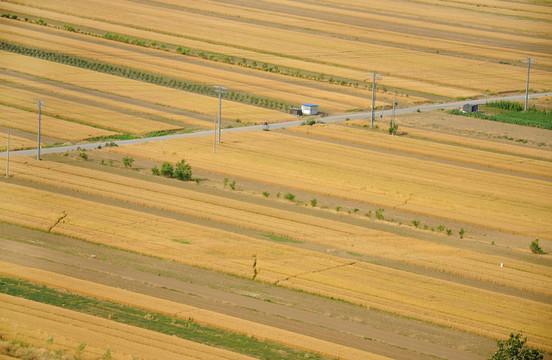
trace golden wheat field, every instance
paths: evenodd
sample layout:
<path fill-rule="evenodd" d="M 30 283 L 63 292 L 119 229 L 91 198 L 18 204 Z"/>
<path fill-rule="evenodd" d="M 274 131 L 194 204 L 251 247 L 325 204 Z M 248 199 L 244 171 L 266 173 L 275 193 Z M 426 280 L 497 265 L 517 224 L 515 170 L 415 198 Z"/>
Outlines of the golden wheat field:
<path fill-rule="evenodd" d="M 532 127 L 456 115 L 445 110 L 473 101 L 524 94 L 531 59 L 529 93 L 544 93 L 552 90 L 552 5 L 551 1 L 353 0 L 132 1 L 8 0 L 0 2 L 0 307 L 0 359 L 264 359 L 485 360 L 497 350 L 496 342 L 518 332 L 547 359 L 552 359 L 552 134 L 542 124 L 550 119 L 550 96 L 529 99 L 529 109 L 543 110 L 542 123 Z M 289 112 L 305 103 L 318 104 L 320 115 L 299 117 Z M 42 159 L 36 160 L 38 101 L 46 105 L 41 110 Z M 211 130 L 220 110 L 223 135 L 218 143 Z M 185 171 L 182 160 L 190 167 L 189 182 L 176 179 Z M 393 136 L 390 108 L 398 107 Z M 373 129 L 369 113 L 373 105 L 377 113 Z"/>

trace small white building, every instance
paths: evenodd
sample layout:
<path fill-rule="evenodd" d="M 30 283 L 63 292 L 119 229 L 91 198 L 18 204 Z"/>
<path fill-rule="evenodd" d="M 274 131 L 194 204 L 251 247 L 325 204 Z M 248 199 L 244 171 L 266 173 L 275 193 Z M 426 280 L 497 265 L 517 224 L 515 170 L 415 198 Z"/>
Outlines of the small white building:
<path fill-rule="evenodd" d="M 307 103 L 301 105 L 301 109 L 303 114 L 306 115 L 316 115 L 318 112 L 318 105 Z"/>

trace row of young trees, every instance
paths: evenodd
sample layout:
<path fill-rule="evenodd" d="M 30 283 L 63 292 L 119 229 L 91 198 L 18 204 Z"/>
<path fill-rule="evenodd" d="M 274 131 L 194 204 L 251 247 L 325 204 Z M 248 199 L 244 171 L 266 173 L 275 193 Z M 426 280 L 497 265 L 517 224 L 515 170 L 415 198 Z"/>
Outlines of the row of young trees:
<path fill-rule="evenodd" d="M 196 83 L 149 72 L 126 67 L 78 57 L 74 56 L 12 43 L 5 41 L 0 41 L 0 49 L 20 54 L 63 64 L 123 77 L 131 79 L 205 95 L 218 97 L 218 93 L 213 86 L 204 84 Z M 293 104 L 273 99 L 231 90 L 221 94 L 224 99 L 273 109 L 277 110 L 288 111 Z"/>

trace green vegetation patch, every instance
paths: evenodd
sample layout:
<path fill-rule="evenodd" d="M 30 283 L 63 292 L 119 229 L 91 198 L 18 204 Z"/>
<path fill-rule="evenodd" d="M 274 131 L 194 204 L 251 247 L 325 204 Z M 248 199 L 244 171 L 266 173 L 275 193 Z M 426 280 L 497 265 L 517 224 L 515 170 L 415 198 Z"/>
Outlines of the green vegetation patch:
<path fill-rule="evenodd" d="M 181 239 L 171 239 L 171 241 L 182 244 L 189 245 L 190 243 L 189 241 Z"/>
<path fill-rule="evenodd" d="M 300 241 L 289 238 L 280 236 L 278 236 L 270 234 L 264 234 L 262 235 L 272 241 L 287 243 L 303 243 Z"/>
<path fill-rule="evenodd" d="M 209 96 L 219 96 L 219 94 L 213 86 L 183 80 L 133 68 L 112 64 L 74 56 L 12 43 L 5 41 L 0 41 L 0 50 L 2 50 L 68 65 L 108 74 L 127 78 L 166 87 L 173 88 Z M 249 94 L 239 91 L 228 90 L 220 95 L 224 99 L 287 112 L 289 108 L 294 106 L 292 104 L 274 99 Z"/>
<path fill-rule="evenodd" d="M 488 120 L 525 126 L 542 128 L 545 129 L 552 130 L 552 112 L 549 112 L 537 110 L 533 107 L 523 112 L 523 107 L 520 103 L 505 101 L 500 101 L 498 102 L 489 103 L 481 107 L 483 109 L 483 113 L 476 112 L 468 113 L 464 113 L 457 109 L 448 111 L 449 114 L 473 117 Z M 486 109 L 493 112 L 491 114 L 485 113 Z"/>
<path fill-rule="evenodd" d="M 186 320 L 140 309 L 138 309 L 112 302 L 79 295 L 16 279 L 0 276 L 0 293 L 2 293 L 91 315 L 181 338 L 203 344 L 251 356 L 255 358 L 270 359 L 327 359 L 322 356 L 273 343 L 259 340 L 251 337 L 197 324 L 191 319 Z"/>

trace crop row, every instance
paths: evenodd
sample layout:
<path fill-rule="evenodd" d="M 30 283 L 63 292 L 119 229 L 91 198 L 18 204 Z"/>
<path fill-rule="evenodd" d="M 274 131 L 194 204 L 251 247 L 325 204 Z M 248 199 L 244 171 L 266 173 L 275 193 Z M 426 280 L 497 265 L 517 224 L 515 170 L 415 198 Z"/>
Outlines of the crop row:
<path fill-rule="evenodd" d="M 108 74 L 145 82 L 157 85 L 186 91 L 215 97 L 219 96 L 218 92 L 213 86 L 185 81 L 175 78 L 168 77 L 145 71 L 107 63 L 59 53 L 12 43 L 5 41 L 0 41 L 0 50 L 2 50 L 68 65 Z M 238 91 L 228 90 L 221 94 L 223 99 L 279 110 L 286 111 L 295 104 L 293 104 L 265 97 L 258 96 Z"/>

